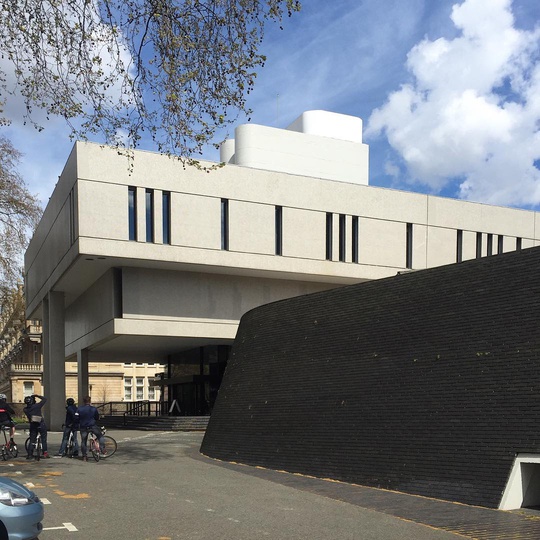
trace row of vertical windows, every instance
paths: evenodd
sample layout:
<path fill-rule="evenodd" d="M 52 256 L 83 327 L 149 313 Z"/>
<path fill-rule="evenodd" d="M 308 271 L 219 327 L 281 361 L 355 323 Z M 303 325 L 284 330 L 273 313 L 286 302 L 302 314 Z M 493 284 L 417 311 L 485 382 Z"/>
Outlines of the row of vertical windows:
<path fill-rule="evenodd" d="M 146 242 L 156 242 L 155 236 L 154 193 L 154 189 L 145 189 L 145 238 Z M 138 213 L 137 202 L 137 187 L 130 186 L 128 189 L 128 228 L 129 240 L 134 241 L 138 241 L 137 222 Z M 171 199 L 170 192 L 163 191 L 162 194 L 162 242 L 165 244 L 171 244 Z"/>
<path fill-rule="evenodd" d="M 345 263 L 347 252 L 347 216 L 344 214 L 339 214 L 338 225 L 338 260 Z M 352 221 L 350 245 L 351 249 L 351 256 L 352 262 L 359 263 L 359 220 L 358 216 L 351 216 Z M 326 215 L 326 260 L 332 260 L 333 256 L 333 214 L 329 212 Z"/>
<path fill-rule="evenodd" d="M 146 242 L 155 242 L 154 213 L 154 189 L 145 189 L 145 204 Z M 130 186 L 128 190 L 128 214 L 129 240 L 137 241 L 137 188 Z M 162 222 L 163 244 L 171 244 L 171 193 L 163 191 L 162 196 Z M 338 226 L 338 259 L 341 263 L 346 261 L 347 249 L 347 216 L 339 213 Z M 224 198 L 221 201 L 221 250 L 229 250 L 229 200 Z M 275 206 L 275 255 L 283 256 L 283 206 Z M 329 211 L 326 215 L 326 239 L 325 254 L 326 260 L 333 261 L 334 219 L 334 214 Z M 351 216 L 352 221 L 350 245 L 351 251 L 351 259 L 353 263 L 359 263 L 359 216 Z M 413 268 L 413 223 L 406 223 L 406 232 L 405 266 L 408 270 Z M 486 233 L 486 250 L 488 256 L 493 255 L 496 247 L 497 255 L 504 252 L 504 235 L 497 235 L 497 243 L 495 247 L 493 233 Z M 457 230 L 456 243 L 456 262 L 463 262 L 463 230 Z M 484 233 L 476 232 L 476 258 L 482 258 Z M 70 221 L 74 224 L 74 198 L 70 193 Z M 522 250 L 522 238 L 517 237 L 515 250 Z M 75 234 L 74 229 L 69 231 L 73 242 Z"/>
<path fill-rule="evenodd" d="M 456 262 L 463 262 L 463 231 L 458 229 L 457 235 Z M 491 256 L 495 253 L 494 236 L 492 233 L 486 233 L 486 248 L 487 256 Z M 481 258 L 483 249 L 483 238 L 484 234 L 480 232 L 476 232 L 476 258 Z M 497 235 L 497 240 L 496 253 L 500 254 L 504 253 L 504 235 Z M 516 241 L 515 250 L 522 250 L 522 238 L 518 237 L 517 236 Z"/>

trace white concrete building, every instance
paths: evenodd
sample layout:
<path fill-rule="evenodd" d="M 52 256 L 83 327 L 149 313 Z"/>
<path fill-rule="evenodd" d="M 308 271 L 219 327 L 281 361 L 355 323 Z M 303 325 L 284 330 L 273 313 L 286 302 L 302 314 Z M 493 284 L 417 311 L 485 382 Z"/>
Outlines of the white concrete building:
<path fill-rule="evenodd" d="M 253 125 L 237 127 L 235 140 L 224 144 L 222 159 L 230 164 L 207 173 L 163 155 L 137 150 L 131 171 L 126 159 L 113 149 L 90 143 L 75 144 L 25 256 L 28 319 L 43 319 L 44 385 L 50 400 L 51 425 L 59 426 L 63 419 L 65 362 L 77 360 L 80 398 L 88 387 L 88 362 L 163 362 L 172 366 L 164 381 L 182 405 L 184 414 L 206 414 L 211 407 L 241 315 L 253 307 L 279 299 L 392 275 L 408 269 L 421 269 L 538 245 L 540 238 L 539 213 L 368 186 L 368 151 L 361 139 L 361 119 L 310 110 L 285 130 Z"/>

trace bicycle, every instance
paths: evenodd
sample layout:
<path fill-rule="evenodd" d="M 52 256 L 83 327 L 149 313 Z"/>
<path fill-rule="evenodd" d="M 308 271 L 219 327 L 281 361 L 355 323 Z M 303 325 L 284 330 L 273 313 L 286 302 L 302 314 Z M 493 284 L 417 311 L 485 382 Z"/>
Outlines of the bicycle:
<path fill-rule="evenodd" d="M 117 448 L 117 444 L 116 440 L 112 437 L 106 434 L 106 428 L 102 425 L 101 429 L 104 441 L 104 451 L 101 455 L 101 458 L 105 459 L 112 456 L 116 452 Z"/>
<path fill-rule="evenodd" d="M 110 436 L 106 435 L 106 428 L 102 426 L 101 428 L 102 435 L 104 442 L 104 447 L 102 452 L 100 448 L 99 439 L 93 432 L 89 432 L 89 441 L 88 445 L 93 456 L 96 462 L 101 458 L 105 459 L 112 456 L 116 452 L 117 448 L 117 443 L 115 439 Z"/>
<path fill-rule="evenodd" d="M 91 431 L 88 434 L 88 446 L 93 457 L 96 462 L 98 462 L 101 456 L 99 441 L 99 440 L 95 434 Z"/>
<path fill-rule="evenodd" d="M 76 430 L 72 429 L 70 432 L 67 443 L 65 449 L 64 455 L 65 455 L 70 458 L 74 458 L 75 446 Z"/>
<path fill-rule="evenodd" d="M 38 430 L 36 437 L 36 441 L 33 443 L 34 449 L 34 456 L 35 460 L 40 461 L 41 457 L 43 457 L 43 448 L 42 443 L 41 434 Z M 25 448 L 28 456 L 31 443 L 30 435 L 25 442 Z"/>
<path fill-rule="evenodd" d="M 4 426 L 0 426 L 4 436 L 4 442 L 1 448 L 2 460 L 6 461 L 9 458 L 16 458 L 18 455 L 18 449 L 15 443 L 12 444 L 10 440 L 9 441 L 8 436 L 5 431 L 10 429 L 9 426 L 2 425 Z"/>

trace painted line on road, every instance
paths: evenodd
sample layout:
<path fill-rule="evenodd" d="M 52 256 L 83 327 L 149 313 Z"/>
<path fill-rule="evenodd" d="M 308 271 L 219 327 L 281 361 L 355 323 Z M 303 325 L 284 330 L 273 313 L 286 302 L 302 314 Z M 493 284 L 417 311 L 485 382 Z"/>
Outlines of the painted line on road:
<path fill-rule="evenodd" d="M 29 482 L 28 482 L 24 484 L 26 486 L 24 487 L 31 488 L 35 487 L 35 485 L 33 483 Z"/>
<path fill-rule="evenodd" d="M 66 529 L 70 532 L 76 532 L 79 530 L 71 523 L 63 523 L 63 526 L 53 527 L 42 528 L 43 531 L 50 530 L 57 530 Z"/>
<path fill-rule="evenodd" d="M 48 499 L 44 498 L 40 498 L 40 500 L 43 504 L 48 505 L 46 504 L 51 504 L 51 503 Z"/>

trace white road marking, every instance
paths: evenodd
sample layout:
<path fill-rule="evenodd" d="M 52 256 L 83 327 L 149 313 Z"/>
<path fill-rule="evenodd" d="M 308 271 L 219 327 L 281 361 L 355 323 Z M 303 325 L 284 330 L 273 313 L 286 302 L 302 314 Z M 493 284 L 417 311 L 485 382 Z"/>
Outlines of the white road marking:
<path fill-rule="evenodd" d="M 23 471 L 16 471 L 15 474 L 20 475 L 24 474 L 21 472 Z"/>
<path fill-rule="evenodd" d="M 66 529 L 70 532 L 76 532 L 79 530 L 71 523 L 63 523 L 63 525 L 58 527 L 50 527 L 41 529 L 44 531 L 49 530 L 55 530 Z"/>
<path fill-rule="evenodd" d="M 51 503 L 48 499 L 44 498 L 40 498 L 40 501 L 44 504 L 51 504 Z"/>
<path fill-rule="evenodd" d="M 31 488 L 35 487 L 33 483 L 29 482 L 28 482 L 24 484 L 26 487 Z"/>

